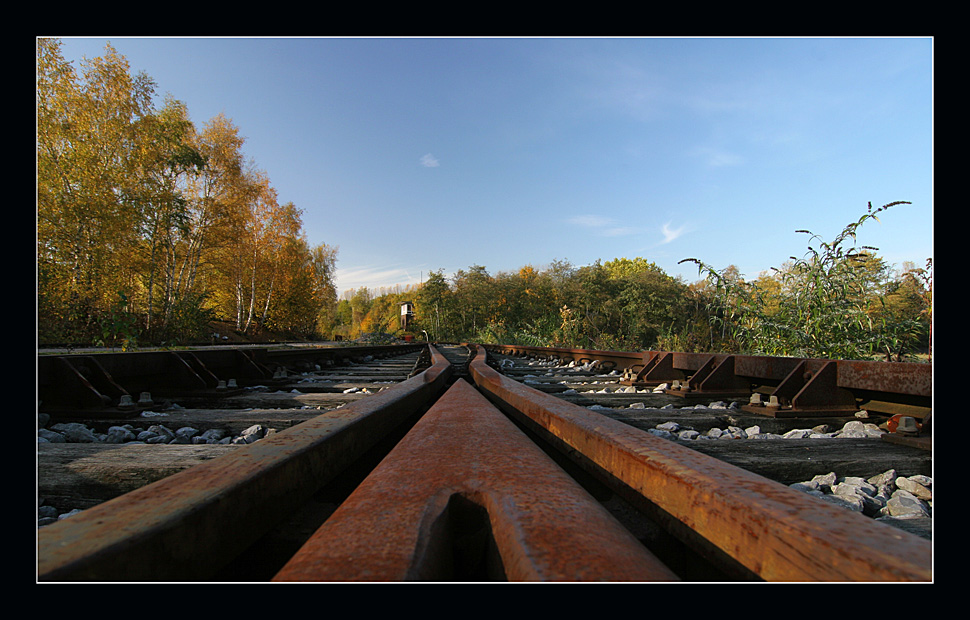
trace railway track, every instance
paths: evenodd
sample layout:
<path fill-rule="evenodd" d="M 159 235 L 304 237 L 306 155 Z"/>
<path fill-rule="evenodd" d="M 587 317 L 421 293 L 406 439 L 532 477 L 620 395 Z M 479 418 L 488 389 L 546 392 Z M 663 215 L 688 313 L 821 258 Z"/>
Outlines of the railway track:
<path fill-rule="evenodd" d="M 788 486 L 831 470 L 866 478 L 893 469 L 901 476 L 932 475 L 930 366 L 841 363 L 810 360 L 606 352 L 470 345 L 413 345 L 368 348 L 181 352 L 41 357 L 38 364 L 39 409 L 49 430 L 74 423 L 107 437 L 113 426 L 147 438 L 162 425 L 178 438 L 172 443 L 38 443 L 38 495 L 59 509 L 82 508 L 79 513 L 38 528 L 37 579 L 42 582 L 111 581 L 173 582 L 296 581 L 933 581 L 931 528 L 897 528 Z M 765 435 L 856 421 L 863 406 L 869 423 L 921 423 L 919 434 L 890 433 L 879 439 L 814 438 L 771 441 L 691 441 L 663 435 L 659 426 L 702 434 L 759 427 Z"/>

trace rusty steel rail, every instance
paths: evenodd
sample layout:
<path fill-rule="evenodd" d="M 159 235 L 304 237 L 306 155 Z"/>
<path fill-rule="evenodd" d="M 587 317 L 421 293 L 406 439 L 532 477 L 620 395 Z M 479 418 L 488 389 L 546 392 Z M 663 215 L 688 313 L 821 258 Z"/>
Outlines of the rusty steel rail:
<path fill-rule="evenodd" d="M 423 345 L 431 367 L 397 385 L 37 530 L 38 581 L 204 581 L 212 578 L 329 483 L 340 480 L 359 457 L 398 429 L 411 430 L 276 574 L 273 581 L 539 580 L 546 581 L 673 581 L 679 578 L 529 437 L 549 443 L 704 557 L 741 579 L 773 581 L 932 581 L 932 542 L 827 503 L 737 467 L 516 382 L 488 366 L 488 350 L 604 362 L 604 368 L 637 369 L 631 382 L 647 382 L 649 373 L 680 372 L 691 388 L 702 393 L 709 380 L 720 390 L 734 382 L 767 385 L 792 396 L 835 387 L 850 391 L 854 398 L 903 394 L 918 408 L 927 397 L 920 374 L 910 378 L 864 363 L 735 356 L 687 356 L 662 352 L 633 353 L 472 345 L 467 377 L 433 346 Z M 240 359 L 234 355 L 216 363 L 187 356 L 151 358 L 190 369 L 205 383 L 238 367 Z M 92 395 L 136 386 L 140 371 L 92 387 Z M 242 365 L 270 370 L 263 354 Z M 115 360 L 105 357 L 103 376 L 112 379 Z M 83 379 L 103 377 L 88 364 Z M 103 408 L 106 399 L 97 396 L 90 406 Z"/>
<path fill-rule="evenodd" d="M 930 414 L 932 407 L 933 364 L 848 360 L 841 360 L 659 351 L 620 352 L 510 345 L 483 345 L 487 351 L 517 356 L 532 355 L 571 361 L 599 360 L 626 371 L 623 383 L 630 385 L 656 386 L 662 383 L 682 383 L 680 388 L 667 388 L 667 394 L 717 399 L 726 398 L 748 398 L 756 392 L 777 398 L 779 406 L 773 409 L 752 405 L 749 411 L 775 416 L 804 417 L 852 412 L 862 408 L 889 415 L 900 414 L 923 418 Z"/>
<path fill-rule="evenodd" d="M 667 568 L 505 416 L 468 383 L 460 378 L 273 579 L 277 581 L 399 581 L 422 580 L 596 581 L 674 581 L 678 577 Z"/>
<path fill-rule="evenodd" d="M 282 431 L 230 454 L 198 465 L 44 527 L 37 532 L 38 581 L 179 581 L 208 579 L 328 482 L 334 479 L 371 446 L 436 399 L 446 386 L 451 374 L 451 364 L 431 346 L 432 366 L 426 371 L 381 392 Z"/>
<path fill-rule="evenodd" d="M 670 441 L 662 439 L 541 392 L 503 376 L 485 364 L 486 347 L 481 347 L 469 367 L 476 386 L 502 409 L 610 479 L 631 499 L 656 510 L 656 514 L 694 539 L 762 580 L 776 581 L 932 581 L 932 544 L 927 540 L 826 503 L 808 495 Z"/>

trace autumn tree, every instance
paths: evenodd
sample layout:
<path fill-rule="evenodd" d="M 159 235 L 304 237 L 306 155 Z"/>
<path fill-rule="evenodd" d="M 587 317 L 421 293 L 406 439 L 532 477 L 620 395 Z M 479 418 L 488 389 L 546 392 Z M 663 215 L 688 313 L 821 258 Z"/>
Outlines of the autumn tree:
<path fill-rule="evenodd" d="M 191 145 L 204 164 L 201 169 L 185 176 L 183 224 L 170 251 L 164 291 L 166 301 L 160 317 L 161 333 L 175 339 L 184 339 L 200 332 L 211 318 L 226 318 L 232 314 L 229 304 L 233 298 L 224 292 L 229 288 L 217 267 L 235 243 L 232 215 L 249 196 L 250 191 L 244 169 L 242 147 L 244 142 L 235 126 L 222 114 L 206 123 L 200 131 L 191 130 L 192 140 Z"/>
<path fill-rule="evenodd" d="M 103 57 L 82 60 L 80 76 L 63 57 L 58 39 L 37 39 L 37 216 L 40 328 L 56 332 L 63 325 L 71 326 L 64 338 L 97 337 L 98 322 L 105 308 L 116 306 L 117 299 L 134 299 L 136 275 L 132 269 L 139 242 L 138 235 L 144 208 L 146 157 L 155 157 L 149 141 L 155 136 L 147 119 L 152 113 L 153 81 L 144 74 L 131 75 L 127 61 L 108 44 Z"/>
<path fill-rule="evenodd" d="M 496 305 L 492 321 L 487 324 L 483 331 L 479 330 L 482 338 L 512 344 L 539 345 L 549 344 L 555 340 L 556 329 L 559 325 L 558 316 L 550 304 L 555 305 L 553 284 L 547 273 L 539 271 L 533 265 L 527 265 L 514 272 L 499 272 L 493 279 L 494 294 Z"/>
<path fill-rule="evenodd" d="M 350 333 L 352 337 L 356 338 L 363 332 L 362 323 L 369 312 L 373 301 L 373 296 L 367 287 L 360 287 L 351 291 L 349 302 L 351 313 L 351 328 Z"/>
<path fill-rule="evenodd" d="M 183 103 L 169 96 L 158 110 L 153 103 L 155 84 L 144 74 L 131 75 L 127 61 L 108 44 L 102 57 L 82 60 L 80 73 L 64 59 L 58 39 L 37 40 L 37 241 L 38 335 L 41 341 L 132 345 L 142 334 L 155 341 L 172 342 L 200 338 L 212 318 L 233 319 L 240 330 L 272 327 L 310 334 L 336 303 L 332 276 L 336 250 L 323 245 L 311 250 L 302 232 L 301 211 L 291 203 L 281 203 L 267 177 L 242 155 L 243 139 L 231 121 L 220 114 L 197 132 Z"/>
<path fill-rule="evenodd" d="M 904 359 L 907 353 L 916 350 L 924 349 L 931 354 L 932 338 L 932 259 L 927 259 L 924 268 L 917 267 L 911 262 L 904 263 L 901 270 L 887 281 L 885 294 L 873 312 L 873 317 L 883 334 L 882 348 L 880 352 L 890 361 Z"/>
<path fill-rule="evenodd" d="M 202 330 L 201 298 L 187 293 L 181 284 L 184 274 L 186 245 L 191 233 L 191 208 L 192 196 L 188 188 L 192 177 L 200 175 L 205 167 L 205 160 L 194 144 L 194 127 L 189 119 L 185 104 L 169 98 L 158 114 L 147 117 L 142 121 L 153 136 L 143 158 L 142 183 L 138 193 L 142 216 L 139 229 L 141 242 L 137 265 L 144 298 L 145 325 L 153 337 L 189 336 Z"/>
<path fill-rule="evenodd" d="M 316 327 L 315 332 L 328 338 L 338 323 L 337 312 L 337 291 L 335 281 L 336 264 L 338 248 L 324 244 L 319 244 L 311 249 L 311 263 L 314 274 L 313 283 L 315 288 L 314 293 L 318 302 L 318 306 L 315 323 Z"/>
<path fill-rule="evenodd" d="M 312 279 L 313 275 L 312 260 L 307 244 L 301 237 L 302 222 L 301 213 L 291 201 L 281 205 L 274 198 L 268 205 L 268 212 L 264 214 L 266 242 L 262 259 L 264 273 L 258 279 L 261 291 L 259 325 L 266 325 L 271 306 L 276 308 L 276 321 L 281 329 L 291 329 L 309 317 L 315 324 L 316 313 L 309 310 L 312 305 Z M 281 318 L 287 315 L 291 316 L 285 320 Z"/>

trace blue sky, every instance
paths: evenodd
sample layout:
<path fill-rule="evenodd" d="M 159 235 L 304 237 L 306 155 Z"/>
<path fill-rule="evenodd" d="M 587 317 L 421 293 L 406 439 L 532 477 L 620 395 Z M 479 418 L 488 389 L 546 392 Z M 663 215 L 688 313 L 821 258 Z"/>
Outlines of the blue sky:
<path fill-rule="evenodd" d="M 677 262 L 695 257 L 719 269 L 734 264 L 749 279 L 806 251 L 810 236 L 794 232 L 806 228 L 828 241 L 872 206 L 903 200 L 913 204 L 893 207 L 861 228 L 858 241 L 898 268 L 907 260 L 921 266 L 933 253 L 933 40 L 929 38 L 133 38 L 104 36 L 63 39 L 66 59 L 101 56 L 107 42 L 156 82 L 160 103 L 165 93 L 185 102 L 197 127 L 223 112 L 245 136 L 244 154 L 267 174 L 280 199 L 301 208 L 307 241 L 338 246 L 337 289 L 417 284 L 432 270 L 450 273 L 480 264 L 493 274 L 565 259 L 575 266 L 621 257 L 643 257 L 689 282 L 699 279 L 695 265 Z"/>

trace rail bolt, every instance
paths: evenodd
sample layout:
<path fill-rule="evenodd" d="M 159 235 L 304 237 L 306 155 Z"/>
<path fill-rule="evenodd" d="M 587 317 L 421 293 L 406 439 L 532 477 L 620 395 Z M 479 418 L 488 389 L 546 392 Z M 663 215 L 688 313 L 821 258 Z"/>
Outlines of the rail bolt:
<path fill-rule="evenodd" d="M 915 418 L 908 416 L 899 416 L 895 432 L 898 434 L 907 435 L 918 435 L 919 433 L 920 427 Z"/>

